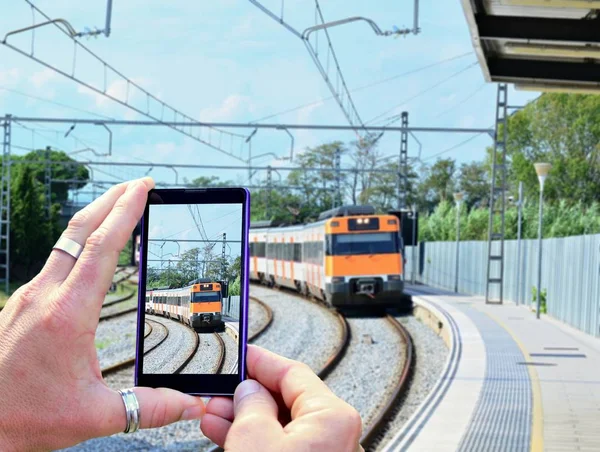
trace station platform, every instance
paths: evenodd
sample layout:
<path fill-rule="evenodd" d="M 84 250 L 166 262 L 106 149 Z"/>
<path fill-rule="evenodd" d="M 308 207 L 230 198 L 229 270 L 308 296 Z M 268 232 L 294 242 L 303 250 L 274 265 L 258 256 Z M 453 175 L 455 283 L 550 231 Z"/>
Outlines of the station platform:
<path fill-rule="evenodd" d="M 446 319 L 444 326 L 449 332 L 449 355 L 440 379 L 428 397 L 384 450 L 442 451 L 600 451 L 600 341 L 543 314 L 539 321 L 530 309 L 507 302 L 502 305 L 485 304 L 484 298 L 457 294 L 425 286 L 406 286 L 415 301 Z"/>

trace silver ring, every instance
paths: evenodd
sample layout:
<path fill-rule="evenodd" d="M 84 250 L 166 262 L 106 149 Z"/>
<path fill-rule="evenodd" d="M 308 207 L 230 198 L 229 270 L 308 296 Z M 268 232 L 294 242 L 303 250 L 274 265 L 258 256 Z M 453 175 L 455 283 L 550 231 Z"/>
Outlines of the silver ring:
<path fill-rule="evenodd" d="M 123 433 L 133 433 L 139 429 L 140 423 L 140 413 L 139 404 L 136 396 L 132 389 L 127 389 L 123 390 L 118 390 L 118 391 L 122 398 L 126 411 L 126 421 L 127 419 L 126 427 Z"/>
<path fill-rule="evenodd" d="M 76 259 L 78 259 L 82 252 L 84 248 L 78 243 L 66 237 L 61 236 L 53 247 L 53 249 L 58 249 L 70 255 Z"/>

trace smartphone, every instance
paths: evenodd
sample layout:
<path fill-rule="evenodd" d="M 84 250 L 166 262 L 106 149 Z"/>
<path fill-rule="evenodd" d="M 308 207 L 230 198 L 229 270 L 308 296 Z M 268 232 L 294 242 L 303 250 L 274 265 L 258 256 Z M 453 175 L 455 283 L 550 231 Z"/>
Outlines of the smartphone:
<path fill-rule="evenodd" d="M 248 237 L 250 196 L 248 190 L 241 188 L 208 188 L 204 189 L 154 189 L 150 191 L 141 225 L 139 275 L 137 338 L 135 373 L 135 386 L 166 387 L 195 395 L 233 395 L 236 387 L 245 378 L 247 333 L 248 297 Z"/>

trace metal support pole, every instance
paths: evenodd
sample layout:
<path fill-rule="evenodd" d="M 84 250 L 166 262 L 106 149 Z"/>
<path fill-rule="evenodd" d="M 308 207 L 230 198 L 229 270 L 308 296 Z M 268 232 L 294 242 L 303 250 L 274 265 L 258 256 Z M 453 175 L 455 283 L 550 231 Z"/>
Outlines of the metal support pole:
<path fill-rule="evenodd" d="M 538 320 L 540 318 L 541 298 L 541 289 L 542 267 L 542 234 L 543 212 L 543 188 L 544 184 L 542 180 L 540 183 L 539 216 L 538 227 L 538 268 L 537 291 L 537 303 L 536 316 Z"/>
<path fill-rule="evenodd" d="M 401 131 L 401 138 L 398 173 L 399 172 L 397 189 L 398 195 L 398 210 L 405 209 L 407 206 L 408 180 L 408 131 Z M 408 112 L 401 112 L 401 121 L 402 127 L 408 127 Z"/>
<path fill-rule="evenodd" d="M 272 193 L 272 170 L 271 166 L 268 166 L 267 175 L 267 187 L 266 206 L 265 212 L 267 221 L 268 220 L 270 219 L 270 208 Z"/>
<path fill-rule="evenodd" d="M 416 249 L 417 245 L 416 240 L 416 232 L 417 212 L 417 208 L 416 203 L 413 207 L 413 213 L 412 236 L 412 244 L 413 244 L 411 252 L 412 273 L 411 282 L 414 285 L 416 282 L 416 272 L 417 268 L 416 261 Z"/>
<path fill-rule="evenodd" d="M 339 148 L 336 148 L 335 153 L 334 159 L 335 179 L 335 183 L 334 208 L 338 205 L 342 205 L 341 186 L 341 175 L 340 170 L 341 156 L 341 152 Z"/>
<path fill-rule="evenodd" d="M 222 244 L 221 265 L 221 279 L 225 281 L 226 273 L 226 233 L 223 233 L 222 238 Z"/>
<path fill-rule="evenodd" d="M 11 115 L 6 114 L 4 122 L 2 169 L 0 184 L 0 243 L 4 243 L 4 248 L 0 250 L 0 254 L 4 254 L 5 258 L 3 263 L 0 258 L 0 269 L 4 269 L 5 294 L 10 295 L 9 291 L 10 273 L 10 228 L 11 204 L 10 197 L 11 175 Z"/>
<path fill-rule="evenodd" d="M 454 292 L 456 293 L 458 292 L 459 274 L 459 261 L 460 239 L 460 207 L 461 203 L 457 201 L 456 205 L 456 209 L 457 213 L 456 218 L 456 252 L 455 273 L 455 277 Z"/>
<path fill-rule="evenodd" d="M 522 219 L 523 195 L 523 183 L 519 181 L 518 198 L 518 220 L 517 243 L 517 255 L 516 278 L 516 287 L 517 291 L 516 298 L 516 304 L 519 305 L 522 291 L 520 286 L 521 280 L 521 272 L 522 264 L 521 259 Z"/>
<path fill-rule="evenodd" d="M 52 199 L 51 194 L 51 180 L 52 182 L 51 167 L 50 153 L 51 151 L 50 146 L 47 146 L 45 152 L 45 157 L 46 161 L 45 164 L 45 175 L 44 179 L 46 191 L 46 217 L 48 221 L 50 220 Z"/>

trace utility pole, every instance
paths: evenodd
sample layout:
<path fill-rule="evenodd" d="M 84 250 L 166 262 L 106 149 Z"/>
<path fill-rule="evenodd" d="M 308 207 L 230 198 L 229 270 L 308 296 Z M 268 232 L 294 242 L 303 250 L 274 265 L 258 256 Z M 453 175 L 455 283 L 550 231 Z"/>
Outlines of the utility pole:
<path fill-rule="evenodd" d="M 516 299 L 516 304 L 519 305 L 520 303 L 521 287 L 520 289 L 521 269 L 521 247 L 522 225 L 522 218 L 523 196 L 523 182 L 519 182 L 517 207 L 518 205 L 518 221 L 517 244 L 517 261 L 516 286 L 517 290 Z"/>
<path fill-rule="evenodd" d="M 334 159 L 335 183 L 335 191 L 333 203 L 333 209 L 338 205 L 342 205 L 341 186 L 341 176 L 340 172 L 341 156 L 341 151 L 338 146 L 335 151 Z"/>
<path fill-rule="evenodd" d="M 401 139 L 399 160 L 398 169 L 397 191 L 398 199 L 398 210 L 406 209 L 407 205 L 408 177 L 408 132 L 404 129 L 401 133 Z M 408 112 L 402 112 L 401 117 L 401 124 L 403 128 L 408 127 Z"/>
<path fill-rule="evenodd" d="M 270 219 L 270 208 L 272 192 L 272 168 L 269 164 L 267 171 L 267 186 L 266 207 L 265 211 L 267 221 L 268 220 Z"/>
<path fill-rule="evenodd" d="M 46 217 L 48 221 L 50 221 L 51 213 L 51 206 L 52 202 L 51 195 L 51 165 L 50 156 L 51 150 L 50 146 L 46 146 L 45 155 L 45 174 L 44 179 L 46 191 L 46 200 L 47 204 L 46 209 Z"/>

